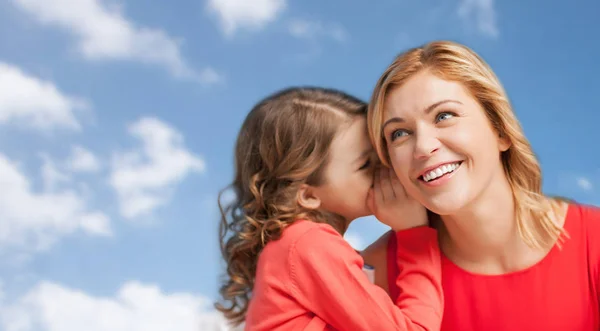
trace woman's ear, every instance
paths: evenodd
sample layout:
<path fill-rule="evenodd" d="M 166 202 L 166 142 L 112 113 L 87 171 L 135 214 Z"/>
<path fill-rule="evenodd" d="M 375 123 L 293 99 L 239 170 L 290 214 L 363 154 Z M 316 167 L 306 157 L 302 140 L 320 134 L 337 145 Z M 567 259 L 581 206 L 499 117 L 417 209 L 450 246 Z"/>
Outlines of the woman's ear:
<path fill-rule="evenodd" d="M 304 183 L 300 188 L 297 195 L 297 200 L 300 205 L 304 208 L 312 210 L 320 208 L 321 203 L 321 199 L 316 195 L 313 187 Z"/>
<path fill-rule="evenodd" d="M 500 152 L 504 152 L 508 150 L 511 146 L 512 144 L 508 136 L 504 135 L 505 134 L 500 134 L 499 136 L 498 145 Z"/>

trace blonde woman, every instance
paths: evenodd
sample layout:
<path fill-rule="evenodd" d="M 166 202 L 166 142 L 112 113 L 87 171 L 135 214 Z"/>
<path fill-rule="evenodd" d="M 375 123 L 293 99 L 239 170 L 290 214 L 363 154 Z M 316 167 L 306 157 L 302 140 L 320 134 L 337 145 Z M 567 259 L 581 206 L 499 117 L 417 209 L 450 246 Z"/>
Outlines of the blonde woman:
<path fill-rule="evenodd" d="M 487 64 L 469 48 L 453 42 L 434 42 L 406 52 L 397 57 L 380 78 L 373 93 L 368 114 L 369 134 L 383 164 L 391 166 L 408 194 L 436 215 L 430 224 L 438 229 L 440 248 L 442 252 L 442 281 L 445 304 L 441 330 L 546 330 L 599 330 L 600 256 L 600 209 L 545 196 L 541 191 L 542 185 L 540 166 L 520 126 L 501 83 Z M 365 262 L 374 266 L 376 271 L 375 281 L 395 299 L 399 292 L 393 281 L 398 273 L 395 261 L 397 238 L 386 234 L 363 252 Z"/>

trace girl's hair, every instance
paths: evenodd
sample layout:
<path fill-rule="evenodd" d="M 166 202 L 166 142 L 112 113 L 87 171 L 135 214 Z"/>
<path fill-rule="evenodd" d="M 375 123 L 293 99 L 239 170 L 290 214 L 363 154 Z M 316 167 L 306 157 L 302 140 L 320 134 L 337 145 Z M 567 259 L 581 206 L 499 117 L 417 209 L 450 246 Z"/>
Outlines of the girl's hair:
<path fill-rule="evenodd" d="M 237 139 L 235 151 L 235 178 L 230 187 L 235 195 L 235 199 L 222 206 L 223 190 L 219 196 L 219 205 L 221 212 L 221 221 L 219 229 L 222 255 L 227 265 L 226 270 L 227 276 L 219 290 L 225 304 L 217 303 L 215 307 L 236 325 L 244 321 L 254 282 L 257 262 L 260 252 L 269 241 L 278 239 L 284 228 L 299 218 L 307 218 L 317 222 L 327 222 L 343 234 L 347 222 L 337 215 L 328 214 L 324 211 L 304 209 L 297 203 L 297 195 L 302 184 L 318 186 L 324 183 L 323 171 L 328 161 L 330 144 L 342 125 L 347 125 L 356 117 L 366 115 L 367 106 L 365 102 L 337 90 L 309 87 L 296 87 L 280 91 L 259 102 L 246 117 Z"/>
<path fill-rule="evenodd" d="M 443 79 L 461 83 L 481 105 L 491 123 L 500 136 L 508 138 L 511 144 L 510 148 L 501 155 L 504 170 L 512 189 L 518 227 L 521 236 L 531 247 L 547 247 L 552 245 L 566 233 L 555 220 L 559 206 L 558 201 L 548 199 L 541 193 L 542 181 L 540 165 L 514 113 L 508 98 L 499 80 L 484 60 L 466 46 L 448 41 L 439 41 L 429 43 L 421 47 L 411 49 L 399 55 L 385 71 L 374 88 L 368 112 L 368 125 L 370 137 L 382 163 L 388 166 L 390 162 L 385 138 L 382 133 L 382 124 L 386 98 L 390 90 L 401 85 L 416 74 L 425 70 Z"/>

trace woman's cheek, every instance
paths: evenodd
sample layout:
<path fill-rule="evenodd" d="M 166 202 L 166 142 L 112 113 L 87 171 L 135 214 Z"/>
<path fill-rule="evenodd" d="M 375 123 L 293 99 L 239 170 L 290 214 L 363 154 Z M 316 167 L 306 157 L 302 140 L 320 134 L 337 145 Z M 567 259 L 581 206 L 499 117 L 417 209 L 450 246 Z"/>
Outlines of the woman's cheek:
<path fill-rule="evenodd" d="M 402 153 L 396 150 L 391 150 L 389 155 L 390 155 L 391 166 L 393 167 L 394 171 L 402 184 L 406 185 L 409 180 L 410 162 L 411 159 L 409 155 L 404 155 L 407 153 Z"/>

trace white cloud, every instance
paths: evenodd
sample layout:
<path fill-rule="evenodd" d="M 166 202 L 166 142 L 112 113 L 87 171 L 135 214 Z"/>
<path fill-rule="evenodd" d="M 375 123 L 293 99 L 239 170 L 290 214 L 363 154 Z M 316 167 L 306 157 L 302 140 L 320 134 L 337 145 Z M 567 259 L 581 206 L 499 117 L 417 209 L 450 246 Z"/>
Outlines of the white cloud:
<path fill-rule="evenodd" d="M 193 154 L 185 148 L 182 134 L 172 127 L 156 118 L 148 117 L 139 120 L 129 127 L 129 133 L 143 143 L 140 150 L 118 153 L 113 156 L 110 182 L 120 198 L 120 209 L 122 216 L 132 219 L 150 213 L 158 207 L 165 204 L 169 199 L 174 186 L 191 173 L 202 173 L 205 169 L 204 161 L 198 156 Z"/>
<path fill-rule="evenodd" d="M 0 62 L 0 125 L 13 122 L 17 124 L 46 131 L 55 128 L 62 128 L 79 131 L 81 127 L 74 114 L 75 110 L 87 108 L 86 101 L 67 96 L 60 91 L 53 83 L 36 78 L 25 73 L 18 67 Z"/>
<path fill-rule="evenodd" d="M 497 17 L 494 7 L 494 0 L 461 0 L 458 12 L 459 17 L 468 22 L 474 19 L 478 31 L 484 35 L 494 38 L 499 36 L 499 32 L 497 25 Z"/>
<path fill-rule="evenodd" d="M 356 250 L 362 250 L 366 247 L 365 243 L 363 239 L 360 235 L 356 233 L 351 231 L 347 231 L 344 236 L 345 240 Z"/>
<path fill-rule="evenodd" d="M 100 162 L 96 156 L 90 151 L 81 146 L 76 145 L 72 147 L 70 155 L 66 162 L 67 164 L 67 168 L 75 172 L 86 172 L 91 173 L 98 172 L 101 167 Z"/>
<path fill-rule="evenodd" d="M 203 83 L 209 85 L 215 84 L 222 83 L 225 81 L 225 77 L 212 68 L 209 67 L 204 69 L 199 73 L 199 80 Z"/>
<path fill-rule="evenodd" d="M 577 177 L 577 184 L 582 190 L 587 191 L 591 191 L 593 190 L 593 186 L 592 182 L 588 179 L 583 177 L 579 177 L 578 179 Z"/>
<path fill-rule="evenodd" d="M 237 30 L 245 28 L 252 30 L 257 30 L 261 29 L 269 23 L 275 20 L 278 15 L 286 8 L 286 0 L 255 0 L 251 1 L 245 0 L 208 0 L 207 5 L 208 11 L 217 16 L 220 21 L 222 29 L 226 36 L 232 36 Z"/>
<path fill-rule="evenodd" d="M 236 201 L 238 197 L 237 196 L 234 189 L 230 188 L 227 188 L 227 189 L 221 192 L 220 201 L 222 206 L 226 206 Z M 217 198 L 211 201 L 213 202 L 211 203 L 217 204 L 218 196 L 217 194 Z"/>
<path fill-rule="evenodd" d="M 288 28 L 291 35 L 295 37 L 305 39 L 328 38 L 332 39 L 338 42 L 343 42 L 348 39 L 348 35 L 344 28 L 337 24 L 325 24 L 315 21 L 310 21 L 298 19 L 294 19 L 289 22 Z"/>
<path fill-rule="evenodd" d="M 35 330 L 60 331 L 165 331 L 171 330 L 184 331 L 219 331 L 234 330 L 227 327 L 223 317 L 209 307 L 211 303 L 206 297 L 185 293 L 165 293 L 155 285 L 143 284 L 136 281 L 131 281 L 124 284 L 114 297 L 105 297 L 93 296 L 80 290 L 68 288 L 56 283 L 41 282 L 27 293 L 13 302 L 0 306 L 0 326 L 7 331 L 31 331 Z"/>
<path fill-rule="evenodd" d="M 90 235 L 103 236 L 110 235 L 110 221 L 108 217 L 96 211 L 90 211 L 80 192 L 70 189 L 55 190 L 54 183 L 56 174 L 49 171 L 52 175 L 44 175 L 48 188 L 39 192 L 34 192 L 27 176 L 23 174 L 19 166 L 0 153 L 0 182 L 2 186 L 0 193 L 0 247 L 7 246 L 28 251 L 41 251 L 49 248 L 60 238 L 78 231 L 81 231 Z M 46 163 L 46 167 L 54 167 Z"/>
<path fill-rule="evenodd" d="M 112 231 L 110 225 L 110 220 L 106 214 L 99 212 L 94 212 L 83 215 L 81 219 L 81 226 L 85 231 L 99 235 L 108 236 L 112 236 Z"/>
<path fill-rule="evenodd" d="M 42 161 L 41 173 L 44 185 L 44 190 L 48 192 L 53 191 L 62 183 L 66 183 L 70 181 L 70 177 L 66 174 L 60 171 L 53 160 L 46 154 L 42 153 L 40 156 Z"/>
<path fill-rule="evenodd" d="M 12 0 L 15 4 L 35 18 L 41 24 L 61 27 L 69 32 L 78 39 L 78 51 L 89 60 L 136 60 L 144 63 L 164 66 L 176 77 L 191 79 L 206 83 L 213 83 L 216 73 L 219 82 L 222 78 L 212 69 L 208 68 L 198 73 L 188 65 L 181 55 L 180 41 L 168 35 L 164 30 L 138 26 L 124 17 L 121 9 L 114 6 L 110 7 L 104 5 L 102 0 Z M 207 79 L 207 69 L 211 74 Z"/>

